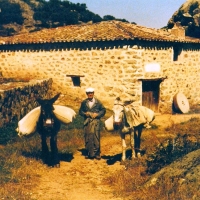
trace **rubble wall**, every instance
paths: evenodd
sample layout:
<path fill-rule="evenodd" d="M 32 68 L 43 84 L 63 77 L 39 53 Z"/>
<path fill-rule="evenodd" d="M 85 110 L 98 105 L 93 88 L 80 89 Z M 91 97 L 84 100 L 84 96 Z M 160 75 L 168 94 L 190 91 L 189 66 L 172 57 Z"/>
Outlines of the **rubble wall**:
<path fill-rule="evenodd" d="M 13 82 L 9 82 L 1 83 L 0 86 L 0 127 L 2 127 L 7 124 L 15 120 L 19 120 L 18 121 L 22 118 L 30 111 L 34 108 L 38 106 L 38 104 L 36 100 L 36 98 L 48 98 L 49 92 L 52 86 L 52 80 L 50 79 L 45 79 L 41 80 L 32 80 L 28 82 L 21 81 Z"/>
<path fill-rule="evenodd" d="M 159 104 L 158 112 L 163 113 L 172 113 L 173 96 L 178 92 L 183 92 L 191 105 L 198 104 L 200 100 L 200 49 L 198 45 L 180 44 L 181 53 L 177 61 L 173 61 L 173 44 L 167 43 L 154 43 L 143 41 L 136 43 L 126 41 L 118 46 L 109 43 L 108 45 L 90 44 L 93 46 L 97 45 L 97 48 L 87 47 L 87 44 L 79 44 L 80 48 L 69 48 L 66 43 L 61 46 L 53 46 L 50 43 L 48 48 L 42 48 L 30 47 L 26 49 L 21 49 L 9 51 L 0 51 L 0 69 L 5 77 L 40 78 L 53 78 L 53 90 L 60 92 L 70 98 L 81 100 L 86 97 L 85 90 L 88 87 L 94 87 L 96 97 L 103 101 L 106 107 L 111 109 L 115 98 L 119 96 L 126 98 L 133 99 L 137 104 L 142 104 L 142 79 L 163 79 L 160 85 Z M 156 71 L 149 71 L 144 68 L 147 64 L 159 64 L 160 69 Z M 80 85 L 75 85 L 73 81 L 74 77 L 80 79 Z"/>

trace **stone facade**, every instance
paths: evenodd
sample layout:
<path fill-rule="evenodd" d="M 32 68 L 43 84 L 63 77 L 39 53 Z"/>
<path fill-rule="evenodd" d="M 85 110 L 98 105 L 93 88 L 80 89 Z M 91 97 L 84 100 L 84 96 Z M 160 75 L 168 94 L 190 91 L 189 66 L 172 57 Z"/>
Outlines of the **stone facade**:
<path fill-rule="evenodd" d="M 18 44 L 0 46 L 0 70 L 4 77 L 9 77 L 30 79 L 35 78 L 40 79 L 53 78 L 53 90 L 61 93 L 75 100 L 85 98 L 85 89 L 90 86 L 94 87 L 96 91 L 95 95 L 104 102 L 106 107 L 111 108 L 114 100 L 118 95 L 124 98 L 133 99 L 136 103 L 143 104 L 142 99 L 143 89 L 142 85 L 144 80 L 160 80 L 158 100 L 158 107 L 156 112 L 165 113 L 172 113 L 173 96 L 178 92 L 183 92 L 191 105 L 199 104 L 200 100 L 200 47 L 199 43 L 196 44 L 184 43 L 135 40 L 120 41 L 82 42 L 67 43 L 33 44 L 22 45 Z"/>

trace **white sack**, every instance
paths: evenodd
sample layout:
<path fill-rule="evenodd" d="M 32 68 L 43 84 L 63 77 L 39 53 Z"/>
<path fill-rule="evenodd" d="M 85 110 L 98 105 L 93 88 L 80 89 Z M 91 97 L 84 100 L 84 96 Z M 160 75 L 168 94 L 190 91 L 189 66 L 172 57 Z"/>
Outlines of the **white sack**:
<path fill-rule="evenodd" d="M 36 130 L 37 123 L 41 112 L 40 106 L 32 110 L 21 119 L 18 123 L 18 128 L 15 130 L 17 131 L 19 136 L 21 137 L 22 136 L 29 136 L 35 132 Z"/>
<path fill-rule="evenodd" d="M 114 130 L 113 121 L 113 115 L 106 120 L 105 121 L 105 129 L 108 131 L 113 131 Z"/>
<path fill-rule="evenodd" d="M 142 124 L 150 123 L 154 119 L 155 115 L 154 111 L 144 106 L 139 106 L 131 104 L 125 107 L 125 112 L 128 124 L 131 126 L 129 127 L 134 127 L 139 125 Z"/>
<path fill-rule="evenodd" d="M 41 106 L 38 106 L 32 110 L 26 115 L 18 122 L 18 128 L 15 130 L 19 133 L 18 134 L 20 137 L 25 136 L 31 136 L 31 134 L 35 133 L 37 127 L 37 123 L 41 112 Z M 74 110 L 68 107 L 59 105 L 52 105 L 54 106 L 54 110 L 53 111 L 58 120 L 59 120 L 63 123 L 66 124 L 71 123 L 76 114 Z"/>
<path fill-rule="evenodd" d="M 72 109 L 68 107 L 59 105 L 52 105 L 54 106 L 54 110 L 53 111 L 57 119 L 61 121 L 62 123 L 67 124 L 72 122 L 76 115 L 76 112 Z"/>

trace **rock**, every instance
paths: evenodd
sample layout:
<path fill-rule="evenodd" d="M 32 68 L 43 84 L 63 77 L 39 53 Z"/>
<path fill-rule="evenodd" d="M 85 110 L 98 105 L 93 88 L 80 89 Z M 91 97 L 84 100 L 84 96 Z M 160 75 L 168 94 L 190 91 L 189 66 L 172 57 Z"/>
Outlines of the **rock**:
<path fill-rule="evenodd" d="M 183 191 L 181 195 L 186 196 L 190 199 L 197 199 L 196 197 L 199 185 L 200 179 L 200 149 L 197 150 L 192 152 L 191 152 L 183 157 L 180 157 L 180 158 L 169 165 L 163 168 L 159 171 L 153 175 L 151 177 L 144 185 L 145 188 L 153 187 L 157 187 L 160 185 L 165 185 L 166 190 L 171 188 L 169 187 L 176 187 L 178 192 L 180 188 L 186 188 L 188 189 Z M 194 188 L 191 190 L 187 187 Z"/>
<path fill-rule="evenodd" d="M 169 20 L 167 26 L 170 29 L 174 27 L 176 25 L 174 24 L 179 24 L 184 28 L 186 32 L 186 36 L 200 38 L 200 1 L 198 0 L 187 0 L 172 16 Z"/>

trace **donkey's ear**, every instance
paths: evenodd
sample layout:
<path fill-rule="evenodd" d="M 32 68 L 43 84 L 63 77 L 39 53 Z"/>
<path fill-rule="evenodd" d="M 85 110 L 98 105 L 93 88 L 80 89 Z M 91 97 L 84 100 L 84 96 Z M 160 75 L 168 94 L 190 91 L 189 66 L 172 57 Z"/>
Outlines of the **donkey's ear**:
<path fill-rule="evenodd" d="M 43 101 L 42 99 L 38 98 L 35 100 L 41 105 Z"/>
<path fill-rule="evenodd" d="M 124 103 L 124 106 L 128 105 L 134 102 L 134 100 L 126 100 L 122 103 Z"/>
<path fill-rule="evenodd" d="M 59 97 L 61 93 L 58 93 L 58 94 L 54 96 L 51 100 L 52 103 L 54 103 Z"/>

